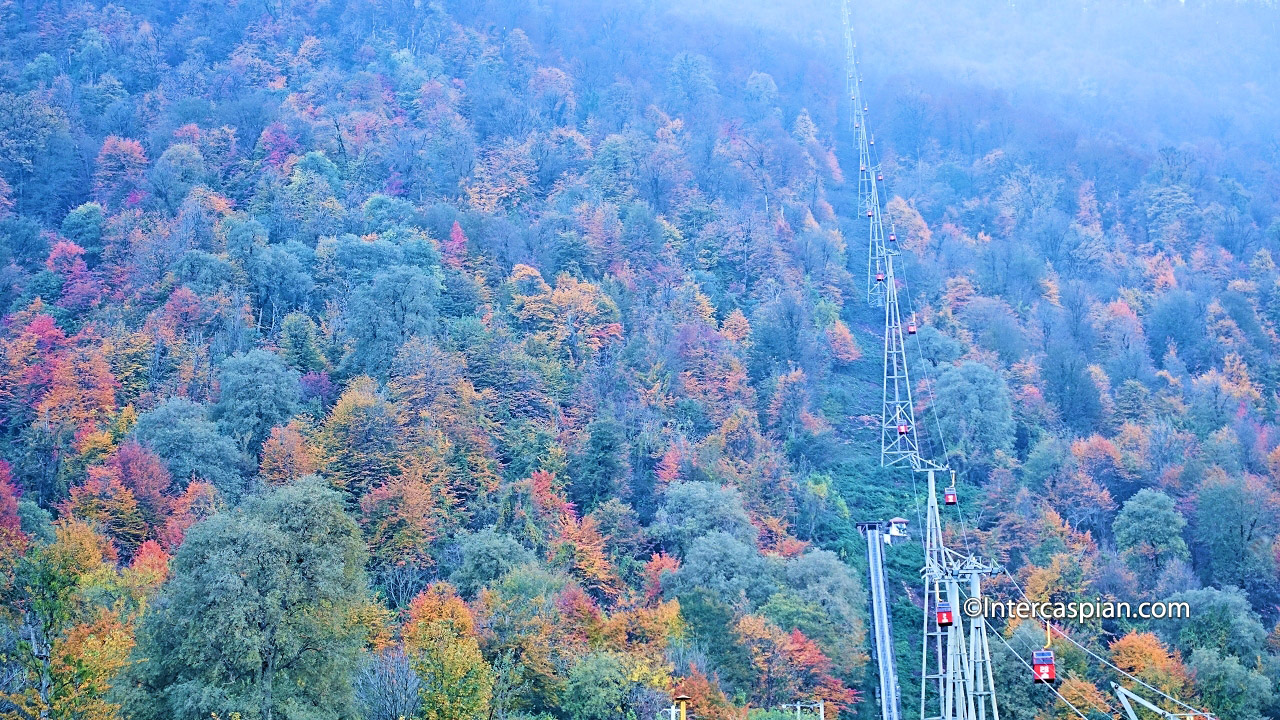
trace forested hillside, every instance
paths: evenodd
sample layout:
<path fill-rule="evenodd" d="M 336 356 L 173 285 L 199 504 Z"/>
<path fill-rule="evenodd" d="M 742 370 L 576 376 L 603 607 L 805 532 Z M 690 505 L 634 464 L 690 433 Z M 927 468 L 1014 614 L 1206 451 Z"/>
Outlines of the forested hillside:
<path fill-rule="evenodd" d="M 807 2 L 785 28 L 719 8 L 669 8 L 665 2 L 256 0 L 102 3 L 0 1 L 0 719 L 652 720 L 682 693 L 699 719 L 730 720 L 821 698 L 833 719 L 876 715 L 866 633 L 865 546 L 853 523 L 902 515 L 916 525 L 921 494 L 910 473 L 879 468 L 883 311 L 866 305 L 866 227 L 857 207 L 857 160 L 845 122 L 838 6 Z M 912 311 L 919 322 L 916 408 L 930 451 L 956 468 L 967 516 L 946 515 L 955 540 L 1003 564 L 1032 599 L 1185 600 L 1194 616 L 1183 622 L 1101 621 L 1072 629 L 1097 652 L 1148 682 L 1234 720 L 1280 716 L 1280 269 L 1280 144 L 1265 119 L 1274 116 L 1274 48 L 1215 85 L 1210 71 L 1155 73 L 1124 51 L 1092 50 L 1089 69 L 1125 56 L 1125 75 L 1149 83 L 1138 96 L 1051 86 L 1007 91 L 999 74 L 944 53 L 906 65 L 901 44 L 879 40 L 870 16 L 866 68 Z M 1269 4 L 1116 3 L 1115 21 L 1184 29 L 1216 13 L 1264 40 L 1276 34 Z M 905 706 L 919 693 L 919 546 L 889 551 Z M 993 648 L 1002 714 L 1022 720 L 1074 717 L 1007 652 Z M 1100 717 L 1119 717 L 1105 677 L 1081 652 L 1059 647 L 1063 696 Z M 1222 94 L 1253 103 L 1227 112 L 1195 101 L 1137 131 L 1122 104 L 1099 116 L 1089 104 Z M 966 21 L 1041 27 L 1045 8 L 989 4 Z M 941 24 L 917 18 L 911 37 L 941 45 Z M 1026 625 L 1009 636 L 1029 647 L 1041 631 Z"/>

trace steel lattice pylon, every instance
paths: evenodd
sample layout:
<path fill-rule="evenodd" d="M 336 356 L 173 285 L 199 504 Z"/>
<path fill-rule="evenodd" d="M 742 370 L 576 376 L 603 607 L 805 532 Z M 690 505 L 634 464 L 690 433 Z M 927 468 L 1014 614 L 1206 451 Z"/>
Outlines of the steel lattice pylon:
<path fill-rule="evenodd" d="M 867 300 L 871 305 L 885 307 L 883 398 L 881 430 L 881 465 L 887 467 L 910 467 L 916 469 L 938 466 L 926 462 L 921 458 L 911 389 L 894 266 L 895 249 L 886 246 L 880 190 L 881 170 L 874 160 L 871 148 L 873 141 L 867 128 L 867 112 L 853 36 L 849 0 L 841 3 L 847 66 L 846 87 L 850 105 L 850 119 L 859 154 L 859 211 L 868 221 Z"/>
<path fill-rule="evenodd" d="M 908 467 L 919 470 L 937 466 L 923 459 L 920 453 L 906 348 L 902 328 L 902 321 L 892 255 L 886 254 L 882 280 L 878 281 L 884 288 L 885 326 L 883 357 L 883 398 L 881 432 L 881 465 L 885 467 Z"/>
<path fill-rule="evenodd" d="M 928 473 L 928 518 L 925 529 L 924 600 L 920 720 L 999 720 L 985 620 L 980 616 L 940 626 L 937 613 L 942 601 L 958 613 L 965 598 L 981 598 L 981 576 L 995 572 L 997 568 L 974 557 L 950 551 L 943 542 L 936 487 L 936 472 L 947 468 L 921 456 L 895 268 L 897 253 L 891 219 L 887 245 L 881 195 L 882 172 L 874 152 L 874 139 L 867 126 L 868 106 L 863 89 L 853 34 L 850 0 L 841 0 L 847 69 L 846 83 L 851 129 L 858 148 L 859 176 L 859 213 L 868 222 L 867 303 L 884 309 L 884 332 L 881 437 L 881 465 Z M 887 583 L 883 572 L 882 522 L 858 523 L 867 538 L 873 627 L 873 647 L 880 676 L 881 719 L 898 720 L 900 713 L 896 664 L 892 647 Z"/>
<path fill-rule="evenodd" d="M 999 720 L 985 619 L 979 614 L 969 618 L 967 632 L 959 614 L 967 598 L 982 599 L 981 576 L 999 572 L 999 567 L 947 549 L 943 542 L 940 515 L 937 501 L 936 470 L 928 470 L 928 504 L 925 534 L 925 563 L 922 571 L 924 607 L 920 710 L 921 720 Z M 947 627 L 940 626 L 938 620 L 939 605 L 947 602 L 957 622 Z"/>
<path fill-rule="evenodd" d="M 868 109 L 862 91 L 862 80 L 856 56 L 856 44 L 853 38 L 849 0 L 844 0 L 841 5 L 843 21 L 846 58 L 846 94 L 849 104 L 849 122 L 858 147 L 859 161 L 859 214 L 868 220 L 868 246 L 867 299 L 870 304 L 879 306 L 885 303 L 885 287 L 876 281 L 876 275 L 883 266 L 886 255 L 885 237 L 879 189 L 880 168 L 873 163 L 871 148 L 873 141 L 867 133 L 866 114 Z"/>

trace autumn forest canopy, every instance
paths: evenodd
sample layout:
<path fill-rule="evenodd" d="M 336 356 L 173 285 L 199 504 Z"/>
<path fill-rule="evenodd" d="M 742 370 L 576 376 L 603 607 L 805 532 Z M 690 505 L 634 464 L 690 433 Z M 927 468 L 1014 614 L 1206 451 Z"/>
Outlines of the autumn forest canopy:
<path fill-rule="evenodd" d="M 879 467 L 884 310 L 867 305 L 867 233 L 847 104 L 839 4 L 641 0 L 0 1 L 0 720 L 654 720 L 682 693 L 699 719 L 782 720 L 798 702 L 825 701 L 828 719 L 878 718 L 876 669 L 869 659 L 866 545 L 854 524 L 901 515 L 917 526 L 923 491 L 906 470 Z M 1095 620 L 1073 627 L 1078 641 L 1142 681 L 1230 720 L 1280 718 L 1280 139 L 1280 10 L 1267 1 L 854 2 L 869 110 L 900 248 L 899 293 L 919 331 L 909 343 L 921 446 L 956 470 L 965 515 L 944 514 L 949 539 L 1005 566 L 989 591 L 1001 598 L 1187 602 L 1189 621 Z M 911 710 L 920 688 L 920 542 L 885 552 L 903 705 Z M 1023 720 L 1077 717 L 1001 644 L 991 650 L 1002 716 Z M 1077 648 L 1056 645 L 1061 694 L 1093 719 L 1121 717 L 1105 668 Z M 1043 629 L 1010 623 L 1002 634 L 1019 653 L 1043 645 Z"/>

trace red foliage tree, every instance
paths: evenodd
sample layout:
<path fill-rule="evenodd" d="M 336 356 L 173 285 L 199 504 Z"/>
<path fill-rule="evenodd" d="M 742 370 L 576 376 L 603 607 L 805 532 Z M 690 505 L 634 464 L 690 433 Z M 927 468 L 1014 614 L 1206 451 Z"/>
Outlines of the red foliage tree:
<path fill-rule="evenodd" d="M 137 140 L 109 136 L 104 141 L 97 158 L 93 189 L 95 199 L 106 208 L 118 209 L 127 203 L 135 203 L 142 192 L 148 161 L 145 151 Z"/>
<path fill-rule="evenodd" d="M 167 494 L 172 484 L 172 478 L 164 462 L 150 450 L 133 440 L 127 440 L 118 447 L 108 459 L 106 464 L 137 499 L 149 524 L 155 525 L 168 513 L 170 500 Z"/>
<path fill-rule="evenodd" d="M 171 514 L 162 529 L 157 533 L 159 542 L 168 552 L 174 552 L 181 544 L 186 531 L 197 522 L 210 516 L 218 510 L 220 504 L 217 491 L 211 484 L 199 480 L 189 484 L 183 494 L 173 500 Z"/>
<path fill-rule="evenodd" d="M 459 223 L 455 221 L 451 228 L 449 239 L 444 243 L 443 252 L 445 262 L 452 267 L 461 268 L 466 255 L 468 239 Z"/>

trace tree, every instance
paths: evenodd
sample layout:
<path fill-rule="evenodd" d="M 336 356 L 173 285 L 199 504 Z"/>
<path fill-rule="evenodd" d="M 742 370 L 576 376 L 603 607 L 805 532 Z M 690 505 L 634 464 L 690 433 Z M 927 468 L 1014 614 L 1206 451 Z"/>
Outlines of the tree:
<path fill-rule="evenodd" d="M 38 544 L 25 556 L 18 568 L 17 595 L 10 606 L 17 616 L 19 637 L 24 639 L 15 647 L 13 676 L 0 693 L 0 710 L 6 717 L 107 720 L 116 716 L 117 706 L 107 699 L 117 673 L 126 665 L 132 638 L 121 617 L 106 606 L 112 599 L 104 586 L 114 581 L 114 554 L 110 544 L 84 522 L 72 519 L 58 522 L 52 542 Z"/>
<path fill-rule="evenodd" d="M 616 653 L 598 652 L 589 654 L 579 660 L 570 670 L 562 703 L 563 708 L 571 720 L 607 720 L 626 716 L 628 692 L 630 684 L 625 667 Z"/>
<path fill-rule="evenodd" d="M 655 517 L 651 533 L 678 556 L 683 557 L 697 538 L 715 530 L 726 533 L 742 542 L 754 545 L 758 533 L 743 508 L 741 497 L 736 489 L 718 486 L 705 482 L 682 482 L 669 486 L 662 506 Z"/>
<path fill-rule="evenodd" d="M 149 162 L 142 145 L 136 140 L 113 136 L 105 138 L 97 158 L 93 187 L 95 200 L 106 208 L 117 209 L 126 204 L 136 205 L 141 202 L 146 170 Z"/>
<path fill-rule="evenodd" d="M 415 335 L 427 334 L 436 316 L 435 308 L 442 284 L 436 267 L 429 272 L 414 266 L 397 265 L 376 274 L 369 284 L 358 287 L 351 293 L 344 321 L 348 344 L 345 365 L 355 371 L 383 377 L 389 368 L 397 348 Z"/>
<path fill-rule="evenodd" d="M 410 564 L 420 568 L 433 563 L 430 553 L 432 546 L 449 527 L 456 500 L 443 461 L 430 448 L 421 456 L 413 458 L 400 472 L 369 492 L 360 499 L 361 519 L 372 548 L 374 561 L 381 566 Z"/>
<path fill-rule="evenodd" d="M 1077 712 L 1084 712 L 1090 720 L 1099 720 L 1112 717 L 1107 697 L 1090 681 L 1071 671 L 1061 682 L 1058 691 L 1061 697 L 1055 705 L 1056 712 L 1052 717 L 1056 720 L 1070 720 L 1079 716 Z"/>
<path fill-rule="evenodd" d="M 12 198 L 12 188 L 4 178 L 0 176 L 0 220 L 5 220 L 11 216 L 14 204 Z"/>
<path fill-rule="evenodd" d="M 737 708 L 732 705 L 722 689 L 716 676 L 708 677 L 701 669 L 694 667 L 686 677 L 681 678 L 674 688 L 674 694 L 681 694 L 691 697 L 687 707 L 696 711 L 699 716 L 715 720 L 737 720 L 741 716 Z"/>
<path fill-rule="evenodd" d="M 1188 607 L 1187 618 L 1167 620 L 1160 625 L 1166 637 L 1182 652 L 1190 654 L 1197 649 L 1212 649 L 1220 653 L 1245 658 L 1257 657 L 1267 632 L 1254 612 L 1245 595 L 1237 588 L 1230 587 L 1224 590 L 1208 588 L 1177 593 L 1167 598 L 1169 603 L 1186 603 Z"/>
<path fill-rule="evenodd" d="M 1260 720 L 1264 717 L 1261 710 L 1271 702 L 1273 691 L 1272 683 L 1268 678 L 1244 665 L 1237 657 L 1223 655 L 1213 648 L 1197 648 L 1191 655 L 1189 665 L 1196 678 L 1196 685 L 1208 707 L 1216 716 L 1236 720 Z"/>
<path fill-rule="evenodd" d="M 763 618 L 755 615 L 744 615 L 736 624 L 735 631 L 750 653 L 754 674 L 752 698 L 760 705 L 772 706 L 788 700 L 799 691 L 788 652 L 788 635 Z"/>
<path fill-rule="evenodd" d="M 535 558 L 530 551 L 510 536 L 496 531 L 492 528 L 486 528 L 459 538 L 460 561 L 450 575 L 449 580 L 467 597 L 471 597 L 516 567 L 533 562 Z"/>
<path fill-rule="evenodd" d="M 207 172 L 204 159 L 196 147 L 187 143 L 178 143 L 167 148 L 156 162 L 150 173 L 150 185 L 154 194 L 171 213 L 176 211 L 192 187 L 203 182 Z"/>
<path fill-rule="evenodd" d="M 0 596 L 6 596 L 14 583 L 16 566 L 26 553 L 31 539 L 23 529 L 23 519 L 21 515 L 22 502 L 19 489 L 13 484 L 9 463 L 0 459 Z"/>
<path fill-rule="evenodd" d="M 52 135 L 65 125 L 66 121 L 61 112 L 44 100 L 38 92 L 19 95 L 8 92 L 0 92 L 0 174 L 15 180 L 20 176 L 32 172 L 40 155 L 44 150 Z"/>
<path fill-rule="evenodd" d="M 849 365 L 861 359 L 862 353 L 847 325 L 841 320 L 837 320 L 826 330 L 827 338 L 833 356 L 837 362 L 843 365 Z"/>
<path fill-rule="evenodd" d="M 492 147 L 484 153 L 474 172 L 473 180 L 465 189 L 472 206 L 481 212 L 492 213 L 501 210 L 521 208 L 530 198 L 536 166 L 531 154 L 532 141 L 531 137 L 521 144 L 510 138 Z"/>
<path fill-rule="evenodd" d="M 94 201 L 80 205 L 68 213 L 61 223 L 61 232 L 71 242 L 84 249 L 86 262 L 92 267 L 97 265 L 101 258 L 103 247 L 103 237 L 105 222 L 105 214 L 102 206 Z"/>
<path fill-rule="evenodd" d="M 322 475 L 335 486 L 357 499 L 370 489 L 379 485 L 398 472 L 399 442 L 398 409 L 384 398 L 371 378 L 359 376 L 350 383 L 333 408 L 318 435 L 318 445 L 322 454 Z"/>
<path fill-rule="evenodd" d="M 207 419 L 205 408 L 184 398 L 170 398 L 153 410 L 139 416 L 134 432 L 136 439 L 164 460 L 172 476 L 182 486 L 194 479 L 206 480 L 230 497 L 238 497 L 245 487 L 241 470 L 243 459 L 232 440 L 220 434 L 214 424 Z"/>
<path fill-rule="evenodd" d="M 1181 534 L 1186 522 L 1181 513 L 1176 510 L 1173 500 L 1162 492 L 1148 488 L 1140 491 L 1126 502 L 1113 524 L 1117 547 L 1135 572 L 1144 577 L 1157 577 L 1167 564 L 1174 559 L 1189 560 L 1186 544 Z"/>
<path fill-rule="evenodd" d="M 122 560 L 129 561 L 137 549 L 147 538 L 149 530 L 132 492 L 122 484 L 120 479 L 107 469 L 96 467 L 90 469 L 89 478 L 84 484 L 71 488 L 70 499 L 63 504 L 63 511 L 98 528 L 114 545 Z"/>
<path fill-rule="evenodd" d="M 400 720 L 404 718 L 421 717 L 422 703 L 421 682 L 401 648 L 389 648 L 379 652 L 367 654 L 363 657 L 355 680 L 355 691 L 358 704 L 365 720 Z"/>
<path fill-rule="evenodd" d="M 582 452 L 575 457 L 570 467 L 569 497 L 576 505 L 580 514 L 587 514 L 600 503 L 618 494 L 625 486 L 629 469 L 625 460 L 626 446 L 621 427 L 607 415 L 592 421 L 587 428 L 587 440 Z"/>
<path fill-rule="evenodd" d="M 487 715 L 493 686 L 493 673 L 481 654 L 473 620 L 470 611 L 449 584 L 437 583 L 418 595 L 409 606 L 409 619 L 404 627 L 405 647 L 411 663 L 421 682 L 422 711 L 424 720 L 466 720 Z"/>
<path fill-rule="evenodd" d="M 1260 581 L 1272 575 L 1275 561 L 1269 550 L 1272 532 L 1276 529 L 1275 516 L 1269 510 L 1276 501 L 1276 497 L 1258 477 L 1230 477 L 1215 468 L 1202 482 L 1196 502 L 1192 534 L 1197 566 L 1206 580 L 1219 585 L 1231 584 L 1257 592 L 1266 587 Z"/>
<path fill-rule="evenodd" d="M 482 592 L 476 604 L 477 623 L 483 632 L 485 653 L 494 658 L 495 681 L 493 688 L 493 703 L 497 713 L 518 709 L 535 711 L 556 709 L 564 680 L 560 669 L 569 666 L 568 648 L 558 642 L 561 636 L 561 618 L 557 598 L 571 584 L 566 575 L 531 564 L 517 567 L 508 572 Z"/>
<path fill-rule="evenodd" d="M 985 365 L 974 362 L 964 362 L 958 366 L 946 369 L 939 375 L 934 403 L 940 425 L 954 440 L 953 451 L 969 464 L 980 468 L 988 466 L 994 461 L 997 453 L 1008 453 L 1012 448 L 1014 433 L 1011 404 L 1005 381 L 994 371 Z"/>
<path fill-rule="evenodd" d="M 1112 643 L 1110 647 L 1113 662 L 1124 671 L 1134 675 L 1165 693 L 1180 698 L 1191 681 L 1187 670 L 1175 653 L 1170 653 L 1154 634 L 1131 632 Z"/>
<path fill-rule="evenodd" d="M 304 436 L 302 424 L 295 420 L 286 425 L 272 428 L 270 434 L 262 446 L 260 455 L 259 478 L 268 485 L 284 485 L 318 471 L 317 452 Z"/>
<path fill-rule="evenodd" d="M 215 514 L 222 507 L 222 500 L 216 488 L 209 483 L 197 480 L 190 482 L 180 496 L 174 498 L 171 504 L 169 517 L 157 532 L 160 543 L 170 552 L 175 552 L 182 543 L 187 530 L 195 524 Z"/>
<path fill-rule="evenodd" d="M 769 573 L 765 559 L 759 555 L 756 547 L 744 543 L 722 531 L 712 531 L 694 540 L 685 557 L 680 570 L 669 576 L 669 582 L 664 584 L 664 592 L 677 595 L 691 591 L 696 588 L 705 590 L 726 604 L 739 605 L 748 601 L 759 603 L 772 595 L 776 588 L 776 583 Z"/>
<path fill-rule="evenodd" d="M 1057 408 L 1061 417 L 1073 429 L 1079 432 L 1091 431 L 1102 416 L 1102 401 L 1097 386 L 1088 374 L 1088 363 L 1084 355 L 1064 340 L 1058 339 L 1047 354 L 1043 371 L 1045 383 L 1045 395 Z"/>
<path fill-rule="evenodd" d="M 451 226 L 449 238 L 443 245 L 442 252 L 444 261 L 451 267 L 457 269 L 462 267 L 468 249 L 468 239 L 459 222 L 455 220 Z"/>
<path fill-rule="evenodd" d="M 106 467 L 112 476 L 117 477 L 138 501 L 142 514 L 148 525 L 155 526 L 168 511 L 170 503 L 169 493 L 173 479 L 161 459 L 134 440 L 126 440 L 107 458 Z"/>
<path fill-rule="evenodd" d="M 238 510 L 220 513 L 191 529 L 173 561 L 171 577 L 144 619 L 124 701 L 125 711 L 134 718 L 208 718 L 212 712 L 224 717 L 234 713 L 257 720 L 279 717 L 346 718 L 355 713 L 350 671 L 365 640 L 365 628 L 352 620 L 368 598 L 363 570 L 365 551 L 355 522 L 345 513 L 340 495 L 315 482 L 300 482 L 250 499 Z"/>
<path fill-rule="evenodd" d="M 677 109 L 692 114 L 712 101 L 718 92 L 709 60 L 704 56 L 683 51 L 674 57 L 667 71 L 669 91 Z"/>
<path fill-rule="evenodd" d="M 281 338 L 280 343 L 284 360 L 289 366 L 302 373 L 321 371 L 328 369 L 328 364 L 320 350 L 317 330 L 314 320 L 300 312 L 293 312 L 285 316 L 281 324 Z"/>
<path fill-rule="evenodd" d="M 263 350 L 253 350 L 246 354 L 233 356 L 221 364 L 219 401 L 212 407 L 212 415 L 222 433 L 237 440 L 241 451 L 255 457 L 273 426 L 285 424 L 296 411 L 300 397 L 298 372 L 285 366 L 279 356 Z"/>

